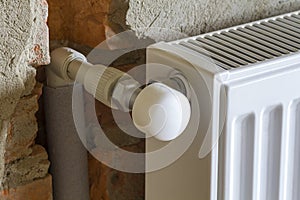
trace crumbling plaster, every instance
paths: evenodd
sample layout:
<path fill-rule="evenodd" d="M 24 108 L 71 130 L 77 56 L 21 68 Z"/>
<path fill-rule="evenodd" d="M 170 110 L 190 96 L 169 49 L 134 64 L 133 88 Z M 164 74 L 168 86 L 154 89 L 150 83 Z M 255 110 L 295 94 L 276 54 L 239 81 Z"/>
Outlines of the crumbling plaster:
<path fill-rule="evenodd" d="M 268 17 L 300 9 L 300 0 L 216 0 L 155 0 L 125 0 L 129 5 L 126 17 L 126 23 L 131 29 L 136 31 L 139 36 L 149 36 L 158 41 L 164 39 L 172 39 L 178 37 L 182 37 L 182 32 L 190 36 L 212 31 Z M 170 31 L 162 31 L 156 28 L 163 28 Z M 118 23 L 122 24 L 122 20 Z"/>
<path fill-rule="evenodd" d="M 48 48 L 48 29 L 46 24 L 47 14 L 47 2 L 44 0 L 13 0 L 0 0 L 0 86 L 0 175 L 1 189 L 3 186 L 3 180 L 6 167 L 5 159 L 7 145 L 7 138 L 11 130 L 11 117 L 16 111 L 16 107 L 21 99 L 31 95 L 36 83 L 35 79 L 36 71 L 35 67 L 39 65 L 48 64 L 50 60 Z"/>

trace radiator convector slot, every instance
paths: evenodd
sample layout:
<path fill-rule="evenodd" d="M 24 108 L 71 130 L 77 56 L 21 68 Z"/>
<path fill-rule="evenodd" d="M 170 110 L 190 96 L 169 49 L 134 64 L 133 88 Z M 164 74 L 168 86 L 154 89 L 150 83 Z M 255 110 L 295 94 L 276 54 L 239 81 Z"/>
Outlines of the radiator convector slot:
<path fill-rule="evenodd" d="M 229 69 L 247 65 L 281 56 L 290 53 L 299 51 L 300 47 L 300 24 L 299 15 L 292 14 L 294 15 L 281 17 L 255 23 L 241 27 L 234 28 L 218 33 L 208 34 L 196 38 L 183 41 L 179 43 L 183 47 L 191 49 L 199 53 L 212 58 L 217 65 L 225 69 Z"/>

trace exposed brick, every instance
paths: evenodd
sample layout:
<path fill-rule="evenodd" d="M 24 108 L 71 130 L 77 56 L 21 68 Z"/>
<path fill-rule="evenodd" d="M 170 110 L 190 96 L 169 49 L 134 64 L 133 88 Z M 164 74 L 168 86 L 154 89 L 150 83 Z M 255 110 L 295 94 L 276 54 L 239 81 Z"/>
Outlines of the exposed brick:
<path fill-rule="evenodd" d="M 28 155 L 32 152 L 31 147 L 34 142 L 36 136 L 37 128 L 37 121 L 35 115 L 38 109 L 38 105 L 37 103 L 38 99 L 41 94 L 42 90 L 42 85 L 38 83 L 30 96 L 24 97 L 19 101 L 17 105 L 14 113 L 11 118 L 8 129 L 5 147 L 5 162 L 8 163 L 20 158 L 24 157 Z"/>
<path fill-rule="evenodd" d="M 90 155 L 89 160 L 90 194 L 91 200 L 127 200 L 131 199 L 138 200 L 144 200 L 144 190 L 145 186 L 144 184 L 145 178 L 144 174 L 139 174 L 127 173 L 123 172 L 110 168 L 105 165 L 101 164 L 100 162 Z M 127 145 L 126 150 L 131 151 L 138 152 L 142 149 L 141 144 L 128 146 Z"/>
<path fill-rule="evenodd" d="M 109 4 L 110 0 L 77 0 L 75 4 L 74 1 L 70 0 L 63 1 L 57 0 L 49 0 L 49 16 L 50 38 L 52 40 L 69 40 L 76 43 L 88 45 L 92 47 L 96 46 L 105 39 L 105 31 L 104 22 L 107 17 L 108 12 L 109 8 Z"/>
<path fill-rule="evenodd" d="M 3 200 L 52 200 L 52 179 L 50 175 L 47 175 L 46 177 L 39 179 L 37 179 L 27 184 L 19 186 L 15 188 L 7 189 L 9 190 L 4 190 L 0 192 L 0 199 Z"/>
<path fill-rule="evenodd" d="M 93 156 L 89 155 L 89 171 L 90 193 L 91 200 L 129 200 L 127 199 L 144 200 L 144 174 L 134 174 L 121 172 L 117 170 L 113 169 L 102 164 L 96 159 Z M 128 135 L 118 128 L 114 121 L 110 108 L 107 107 L 99 102 L 94 100 L 90 95 L 86 95 L 88 107 L 94 104 L 90 101 L 95 101 L 95 108 L 90 108 L 87 110 L 93 111 L 95 110 L 98 117 L 99 122 L 104 132 L 111 141 L 118 146 L 128 151 L 135 152 L 144 152 L 144 144 L 142 140 L 132 137 Z M 97 123 L 90 117 L 95 115 L 91 113 L 87 113 L 87 121 Z M 111 159 L 115 159 L 114 155 L 114 151 L 104 153 Z M 120 112 L 120 118 L 126 117 L 124 113 Z M 93 153 L 101 153 L 94 149 Z"/>
<path fill-rule="evenodd" d="M 30 182 L 36 179 L 44 177 L 48 172 L 48 171 L 50 164 L 47 153 L 43 147 L 39 145 L 36 145 L 32 147 L 32 153 L 28 156 L 10 163 L 6 164 L 4 173 L 5 175 L 2 182 L 3 186 L 3 188 L 13 188 Z"/>

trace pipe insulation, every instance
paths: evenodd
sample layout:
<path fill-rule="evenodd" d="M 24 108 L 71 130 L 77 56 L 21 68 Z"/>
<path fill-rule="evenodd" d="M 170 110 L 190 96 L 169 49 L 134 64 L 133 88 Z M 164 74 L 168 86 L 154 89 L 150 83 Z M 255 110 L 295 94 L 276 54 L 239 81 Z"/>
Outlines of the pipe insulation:
<path fill-rule="evenodd" d="M 87 152 L 80 139 L 76 130 L 72 112 L 72 101 L 73 89 L 76 90 L 76 96 L 78 103 L 81 99 L 83 104 L 83 90 L 82 85 L 77 84 L 73 85 L 70 85 L 54 88 L 47 86 L 44 87 L 44 94 L 46 125 L 48 147 L 49 157 L 51 162 L 50 171 L 53 177 L 53 191 L 55 200 L 89 200 L 89 195 L 88 170 Z M 84 112 L 83 106 L 80 106 L 76 112 L 82 112 L 82 119 L 75 123 L 83 123 L 81 126 L 84 127 Z"/>

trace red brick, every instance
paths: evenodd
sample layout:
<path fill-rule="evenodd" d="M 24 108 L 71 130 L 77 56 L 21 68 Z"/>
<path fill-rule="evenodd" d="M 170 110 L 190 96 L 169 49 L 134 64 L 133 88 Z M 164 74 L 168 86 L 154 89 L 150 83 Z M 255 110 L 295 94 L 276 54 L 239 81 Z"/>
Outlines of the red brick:
<path fill-rule="evenodd" d="M 42 179 L 38 179 L 32 182 L 25 185 L 18 186 L 17 188 L 13 188 L 8 190 L 4 190 L 0 192 L 0 199 L 3 200 L 52 200 L 52 179 L 50 175 L 48 175 Z"/>
<path fill-rule="evenodd" d="M 90 155 L 89 158 L 89 166 L 90 196 L 91 200 L 130 200 L 128 199 L 143 200 L 144 198 L 144 181 L 145 175 L 143 174 L 125 173 L 108 167 L 100 162 Z M 128 151 L 139 152 L 144 148 L 143 142 L 142 144 L 128 146 L 124 148 Z M 111 153 L 112 160 L 114 159 L 112 151 Z"/>
<path fill-rule="evenodd" d="M 77 0 L 75 4 L 74 1 L 70 0 L 63 1 L 57 0 L 49 0 L 49 18 L 48 22 L 50 30 L 50 40 L 68 40 L 79 44 L 83 44 L 92 47 L 96 46 L 105 39 L 105 32 L 104 21 L 106 20 L 109 10 L 110 0 Z"/>

